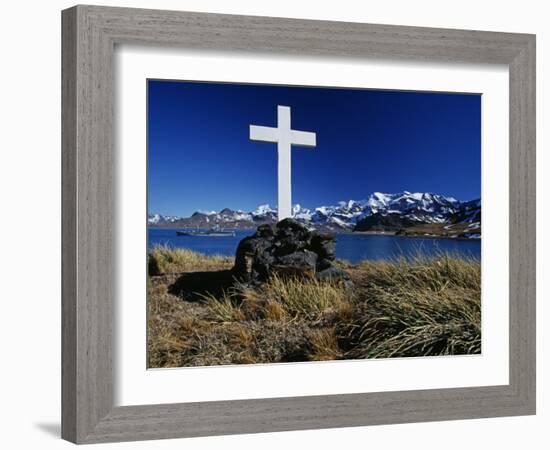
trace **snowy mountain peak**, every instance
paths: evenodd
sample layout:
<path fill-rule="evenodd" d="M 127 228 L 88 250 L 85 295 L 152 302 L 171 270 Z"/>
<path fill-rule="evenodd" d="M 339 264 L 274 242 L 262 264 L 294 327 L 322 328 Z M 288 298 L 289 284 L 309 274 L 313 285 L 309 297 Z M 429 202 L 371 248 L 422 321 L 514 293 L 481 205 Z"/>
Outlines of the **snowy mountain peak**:
<path fill-rule="evenodd" d="M 337 230 L 355 230 L 359 222 L 364 223 L 366 219 L 372 223 L 372 218 L 381 217 L 399 217 L 409 223 L 444 223 L 469 222 L 476 223 L 481 220 L 481 208 L 479 199 L 466 202 L 459 202 L 454 198 L 432 193 L 427 193 L 403 191 L 399 193 L 390 193 L 374 192 L 365 200 L 351 200 L 340 201 L 335 205 L 319 206 L 312 210 L 305 208 L 298 204 L 292 205 L 292 217 L 304 223 L 320 227 Z M 181 226 L 188 224 L 195 226 L 210 226 L 214 224 L 252 228 L 259 223 L 273 223 L 277 221 L 277 209 L 272 207 L 268 204 L 261 204 L 253 211 L 249 212 L 225 208 L 219 212 L 196 212 L 189 218 L 183 218 L 153 214 L 148 217 L 148 223 L 152 226 L 160 226 L 174 224 Z"/>
<path fill-rule="evenodd" d="M 310 210 L 306 208 L 302 208 L 300 204 L 294 204 L 292 208 L 292 217 L 298 220 L 301 220 L 309 222 L 311 219 L 312 214 Z"/>
<path fill-rule="evenodd" d="M 264 215 L 271 212 L 275 212 L 278 210 L 271 208 L 272 207 L 268 204 L 262 204 L 257 207 L 255 211 L 252 212 L 252 214 L 258 216 L 260 215 Z"/>
<path fill-rule="evenodd" d="M 148 216 L 148 224 L 153 225 L 155 225 L 163 223 L 172 223 L 180 219 L 179 217 L 175 216 L 168 216 L 157 214 L 153 214 Z"/>

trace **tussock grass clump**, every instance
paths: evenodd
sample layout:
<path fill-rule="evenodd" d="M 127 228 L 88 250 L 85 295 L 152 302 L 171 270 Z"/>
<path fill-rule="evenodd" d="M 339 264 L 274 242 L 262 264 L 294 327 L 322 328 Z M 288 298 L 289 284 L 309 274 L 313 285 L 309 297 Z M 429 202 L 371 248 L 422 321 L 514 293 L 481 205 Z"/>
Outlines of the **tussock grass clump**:
<path fill-rule="evenodd" d="M 227 322 L 237 322 L 245 320 L 245 315 L 238 304 L 238 300 L 235 295 L 224 292 L 221 298 L 217 298 L 211 294 L 202 295 L 209 312 L 209 317 L 216 321 Z"/>
<path fill-rule="evenodd" d="M 347 331 L 342 335 L 350 348 L 346 355 L 351 358 L 399 357 L 408 356 L 426 356 L 481 353 L 481 285 L 479 260 L 463 259 L 442 255 L 434 258 L 417 257 L 412 260 L 401 259 L 391 262 L 364 262 L 358 266 L 368 281 L 363 288 L 362 296 L 367 303 L 358 307 L 351 322 L 340 327 Z"/>
<path fill-rule="evenodd" d="M 429 258 L 421 254 L 409 259 L 402 257 L 395 260 L 385 261 L 363 261 L 357 266 L 370 280 L 369 284 L 382 287 L 399 285 L 413 290 L 429 288 L 435 291 L 441 291 L 449 286 L 475 290 L 479 290 L 481 281 L 480 263 L 478 259 L 459 257 L 446 253 L 442 253 L 432 258 Z"/>
<path fill-rule="evenodd" d="M 262 299 L 270 306 L 271 311 L 278 308 L 284 312 L 283 316 L 298 317 L 305 319 L 314 319 L 329 308 L 336 308 L 349 300 L 350 295 L 343 283 L 335 281 L 331 282 L 318 280 L 313 278 L 282 277 L 274 274 L 268 282 L 256 289 L 249 289 L 244 291 L 245 298 L 249 300 Z"/>
<path fill-rule="evenodd" d="M 148 258 L 149 274 L 153 275 L 200 271 L 207 271 L 229 269 L 233 266 L 234 258 L 219 255 L 211 256 L 204 255 L 190 250 L 165 246 L 155 246 L 149 253 Z"/>
<path fill-rule="evenodd" d="M 310 356 L 310 360 L 318 361 L 333 360 L 341 359 L 343 355 L 342 349 L 340 348 L 335 328 L 330 326 L 329 328 L 313 329 L 310 335 L 310 339 L 312 347 L 312 351 Z"/>
<path fill-rule="evenodd" d="M 170 288 L 180 276 L 150 277 L 148 284 L 148 367 L 170 367 L 373 358 L 473 354 L 481 352 L 481 277 L 479 260 L 459 258 L 445 253 L 431 258 L 421 257 L 388 261 L 366 261 L 356 265 L 345 262 L 338 262 L 349 274 L 354 286 L 350 289 L 340 282 L 273 275 L 269 281 L 255 288 L 244 287 L 235 282 L 225 290 L 199 293 L 194 297 L 185 289 L 176 295 Z M 232 265 L 232 258 L 208 257 L 191 252 L 156 248 L 154 254 L 165 273 L 187 271 L 223 271 Z"/>
<path fill-rule="evenodd" d="M 237 285 L 233 290 L 225 291 L 219 297 L 209 294 L 201 296 L 213 319 L 218 321 L 261 320 L 282 321 L 299 320 L 315 320 L 328 310 L 335 310 L 350 301 L 350 293 L 341 282 L 321 281 L 311 278 L 282 277 L 274 274 L 269 281 L 256 288 L 248 288 Z"/>

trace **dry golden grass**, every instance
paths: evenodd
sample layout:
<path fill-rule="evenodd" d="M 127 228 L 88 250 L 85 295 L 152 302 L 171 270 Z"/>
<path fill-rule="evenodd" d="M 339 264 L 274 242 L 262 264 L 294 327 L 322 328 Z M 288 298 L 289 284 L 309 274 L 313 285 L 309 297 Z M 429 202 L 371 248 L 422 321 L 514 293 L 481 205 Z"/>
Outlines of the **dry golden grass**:
<path fill-rule="evenodd" d="M 334 327 L 329 328 L 313 329 L 310 338 L 312 349 L 310 360 L 315 361 L 335 360 L 341 358 L 343 354 L 341 349 L 339 346 L 337 335 Z"/>
<path fill-rule="evenodd" d="M 265 319 L 272 321 L 283 321 L 287 319 L 287 314 L 284 307 L 278 302 L 271 301 L 267 302 L 264 308 L 265 314 Z"/>
<path fill-rule="evenodd" d="M 208 310 L 210 318 L 216 321 L 225 322 L 239 322 L 245 320 L 245 315 L 234 297 L 225 291 L 220 299 L 210 294 L 203 295 L 206 307 Z"/>
<path fill-rule="evenodd" d="M 155 266 L 157 274 L 166 274 L 199 271 L 207 271 L 229 269 L 233 266 L 234 258 L 219 255 L 213 256 L 206 256 L 190 250 L 184 249 L 177 249 L 164 246 L 156 246 L 150 252 L 148 256 L 148 263 L 150 268 Z"/>
<path fill-rule="evenodd" d="M 380 262 L 363 262 L 357 265 L 344 262 L 337 263 L 350 273 L 354 286 L 352 290 L 337 282 L 322 282 L 308 278 L 288 278 L 275 276 L 268 282 L 254 289 L 236 285 L 220 295 L 202 294 L 197 302 L 170 294 L 168 288 L 176 276 L 150 277 L 148 285 L 148 367 L 162 367 L 348 359 L 481 353 L 480 265 L 478 260 L 462 259 L 446 255 L 428 259 L 421 257 Z M 155 256 L 167 272 L 227 269 L 233 263 L 230 258 L 207 257 L 183 251 L 171 255 L 169 249 L 155 249 Z M 192 260 L 197 264 L 191 268 Z"/>
<path fill-rule="evenodd" d="M 256 289 L 245 289 L 242 294 L 246 300 L 264 300 L 272 312 L 279 309 L 281 318 L 286 317 L 314 320 L 322 313 L 329 309 L 338 307 L 350 299 L 350 294 L 341 282 L 325 282 L 314 279 L 302 278 L 288 278 L 275 275 L 268 282 Z"/>

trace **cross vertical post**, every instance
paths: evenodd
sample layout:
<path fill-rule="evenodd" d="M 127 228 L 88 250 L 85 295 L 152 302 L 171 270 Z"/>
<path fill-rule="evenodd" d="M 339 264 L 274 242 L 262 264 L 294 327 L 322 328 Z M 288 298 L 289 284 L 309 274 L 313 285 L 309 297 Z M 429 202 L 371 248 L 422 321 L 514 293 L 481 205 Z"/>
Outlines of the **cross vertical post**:
<path fill-rule="evenodd" d="M 285 106 L 278 106 L 278 128 L 279 132 L 278 149 L 278 211 L 279 221 L 284 218 L 291 217 L 292 210 L 291 187 L 291 146 L 290 133 L 291 123 L 290 108 Z"/>

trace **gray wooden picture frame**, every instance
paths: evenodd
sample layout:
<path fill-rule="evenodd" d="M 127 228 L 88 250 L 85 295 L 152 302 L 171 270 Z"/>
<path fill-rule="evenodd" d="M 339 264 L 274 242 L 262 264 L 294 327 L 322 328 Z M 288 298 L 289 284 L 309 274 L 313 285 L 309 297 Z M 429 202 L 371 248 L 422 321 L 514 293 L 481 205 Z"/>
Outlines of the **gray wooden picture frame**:
<path fill-rule="evenodd" d="M 89 6 L 77 6 L 62 12 L 62 438 L 77 443 L 88 443 L 278 431 L 535 414 L 535 35 L 256 17 Z M 443 61 L 507 65 L 509 69 L 510 216 L 509 343 L 509 384 L 497 386 L 226 401 L 114 407 L 112 355 L 115 271 L 113 258 L 115 197 L 113 119 L 113 56 L 115 44 L 133 43 L 201 49 L 252 51 L 273 54 L 318 55 L 360 58 L 373 57 L 431 61 Z"/>

